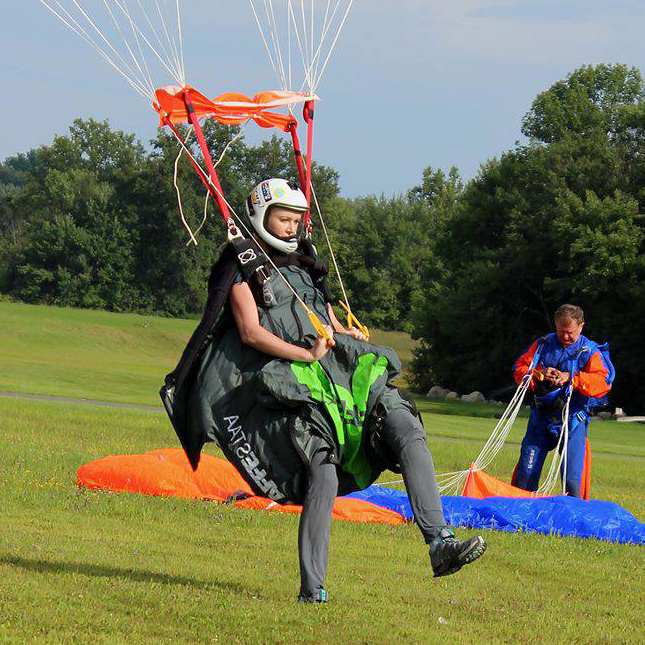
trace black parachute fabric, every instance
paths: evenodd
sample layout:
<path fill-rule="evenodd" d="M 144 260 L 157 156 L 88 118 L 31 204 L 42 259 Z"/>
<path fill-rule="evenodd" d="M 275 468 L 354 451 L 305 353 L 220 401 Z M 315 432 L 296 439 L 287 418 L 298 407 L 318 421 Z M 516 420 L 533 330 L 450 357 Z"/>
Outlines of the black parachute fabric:
<path fill-rule="evenodd" d="M 330 460 L 341 467 L 340 494 L 370 486 L 386 464 L 378 439 L 378 423 L 392 408 L 403 407 L 413 411 L 413 407 L 390 383 L 400 373 L 400 361 L 393 350 L 354 339 L 344 334 L 335 334 L 336 345 L 319 361 L 312 363 L 285 361 L 260 352 L 242 343 L 230 310 L 227 297 L 233 282 L 243 280 L 235 262 L 235 253 L 227 249 L 215 265 L 209 284 L 209 298 L 204 317 L 188 345 L 177 369 L 168 378 L 161 394 L 181 443 L 195 468 L 204 442 L 215 441 L 256 493 L 282 503 L 302 503 L 304 479 L 310 458 L 318 450 L 328 451 Z M 284 341 L 310 348 L 317 335 L 300 303 L 272 268 L 264 266 L 263 271 L 268 278 L 259 288 L 253 285 L 261 324 Z M 294 257 L 277 257 L 278 269 L 300 297 L 324 324 L 330 324 L 319 265 Z"/>

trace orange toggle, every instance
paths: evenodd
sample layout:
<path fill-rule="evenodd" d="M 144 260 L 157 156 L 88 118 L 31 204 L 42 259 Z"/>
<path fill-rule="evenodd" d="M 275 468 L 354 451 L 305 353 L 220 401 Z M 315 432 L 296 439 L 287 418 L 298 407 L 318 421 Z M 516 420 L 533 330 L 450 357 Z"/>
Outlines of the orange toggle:
<path fill-rule="evenodd" d="M 339 301 L 340 306 L 346 311 L 347 315 L 347 325 L 348 329 L 355 327 L 365 336 L 365 340 L 369 341 L 370 335 L 368 327 L 361 323 L 355 316 L 347 305 L 343 301 Z"/>
<path fill-rule="evenodd" d="M 332 340 L 327 331 L 318 318 L 315 313 L 308 309 L 306 311 L 310 321 L 315 329 L 319 337 L 320 337 L 327 341 Z"/>

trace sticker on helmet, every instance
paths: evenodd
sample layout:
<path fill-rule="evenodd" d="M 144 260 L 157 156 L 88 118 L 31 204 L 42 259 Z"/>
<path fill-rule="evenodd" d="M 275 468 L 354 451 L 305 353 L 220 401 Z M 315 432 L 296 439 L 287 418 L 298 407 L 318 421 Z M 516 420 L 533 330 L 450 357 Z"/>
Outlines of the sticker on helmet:
<path fill-rule="evenodd" d="M 269 202 L 272 198 L 269 188 L 269 182 L 263 182 L 261 186 L 262 195 L 264 199 L 264 201 Z"/>
<path fill-rule="evenodd" d="M 253 191 L 251 198 L 252 203 L 257 206 L 258 205 L 260 204 L 260 199 L 257 193 L 257 191 Z"/>
<path fill-rule="evenodd" d="M 281 199 L 285 196 L 285 192 L 282 188 L 278 188 L 274 190 L 274 195 L 276 199 Z"/>

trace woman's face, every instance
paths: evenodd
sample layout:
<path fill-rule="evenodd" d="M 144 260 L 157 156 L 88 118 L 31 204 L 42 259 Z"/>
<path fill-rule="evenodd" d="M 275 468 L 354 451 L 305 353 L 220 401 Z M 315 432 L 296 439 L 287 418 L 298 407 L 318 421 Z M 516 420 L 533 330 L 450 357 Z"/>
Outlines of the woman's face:
<path fill-rule="evenodd" d="M 296 236 L 300 222 L 302 218 L 302 212 L 295 211 L 285 207 L 279 206 L 272 206 L 269 212 L 265 226 L 267 230 L 273 235 L 280 239 L 290 239 Z"/>

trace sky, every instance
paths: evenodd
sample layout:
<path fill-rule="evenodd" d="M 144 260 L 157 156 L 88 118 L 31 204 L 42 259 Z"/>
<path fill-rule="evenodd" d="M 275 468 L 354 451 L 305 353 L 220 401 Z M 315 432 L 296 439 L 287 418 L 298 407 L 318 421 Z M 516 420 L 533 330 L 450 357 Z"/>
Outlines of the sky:
<path fill-rule="evenodd" d="M 355 0 L 319 86 L 315 132 L 315 159 L 339 171 L 342 196 L 398 194 L 418 184 L 426 166 L 447 170 L 455 165 L 466 180 L 476 175 L 481 164 L 522 142 L 521 121 L 536 96 L 583 64 L 625 63 L 645 71 L 645 2 L 639 0 L 370 0 Z M 157 120 L 148 103 L 76 35 L 59 22 L 38 0 L 0 0 L 0 80 L 4 89 L 5 120 L 0 139 L 0 159 L 51 142 L 55 135 L 65 135 L 75 117 L 107 119 L 113 128 L 133 133 L 144 143 L 154 137 Z M 180 0 L 187 81 L 210 98 L 233 89 L 249 95 L 278 86 L 247 0 Z M 264 134 L 250 124 L 244 132 L 249 143 L 257 143 Z M 76 0 L 86 8 L 102 4 L 97 0 Z M 162 73 L 158 85 L 173 82 Z M 324 11 L 327 0 L 315 0 Z"/>

